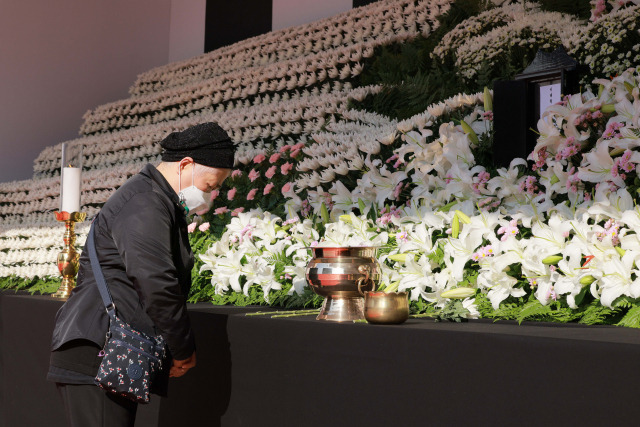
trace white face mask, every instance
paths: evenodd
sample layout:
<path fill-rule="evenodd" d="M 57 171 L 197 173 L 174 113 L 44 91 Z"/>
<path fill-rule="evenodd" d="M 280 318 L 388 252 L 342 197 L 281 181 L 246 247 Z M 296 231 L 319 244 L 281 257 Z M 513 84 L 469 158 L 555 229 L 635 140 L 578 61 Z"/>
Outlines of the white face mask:
<path fill-rule="evenodd" d="M 192 169 L 192 185 L 179 191 L 178 195 L 182 206 L 185 207 L 187 214 L 196 212 L 207 207 L 207 202 L 204 196 L 205 193 L 194 185 L 194 179 L 195 163 Z M 179 188 L 181 188 L 181 179 L 180 168 L 179 171 Z"/>

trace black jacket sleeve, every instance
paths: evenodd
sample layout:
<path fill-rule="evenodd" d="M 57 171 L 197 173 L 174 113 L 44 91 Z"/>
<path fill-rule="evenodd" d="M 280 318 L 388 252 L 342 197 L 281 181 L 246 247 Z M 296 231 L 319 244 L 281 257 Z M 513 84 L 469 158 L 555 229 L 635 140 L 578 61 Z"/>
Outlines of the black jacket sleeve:
<path fill-rule="evenodd" d="M 136 291 L 145 310 L 166 342 L 174 359 L 185 359 L 191 356 L 195 349 L 195 343 L 186 308 L 186 296 L 182 293 L 175 264 L 171 241 L 176 232 L 171 228 L 176 226 L 168 206 L 152 191 L 136 194 L 126 202 L 120 211 L 113 219 L 111 226 L 112 237 L 125 266 L 127 275 L 133 284 Z"/>

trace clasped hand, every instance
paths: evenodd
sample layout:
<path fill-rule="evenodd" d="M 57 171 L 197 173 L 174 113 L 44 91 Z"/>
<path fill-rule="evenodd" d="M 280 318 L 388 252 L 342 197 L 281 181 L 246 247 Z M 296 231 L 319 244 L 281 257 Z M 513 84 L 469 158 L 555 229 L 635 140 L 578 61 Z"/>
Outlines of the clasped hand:
<path fill-rule="evenodd" d="M 174 359 L 172 365 L 170 369 L 170 377 L 180 377 L 186 373 L 190 369 L 196 366 L 196 355 L 195 351 L 188 359 L 178 360 Z"/>

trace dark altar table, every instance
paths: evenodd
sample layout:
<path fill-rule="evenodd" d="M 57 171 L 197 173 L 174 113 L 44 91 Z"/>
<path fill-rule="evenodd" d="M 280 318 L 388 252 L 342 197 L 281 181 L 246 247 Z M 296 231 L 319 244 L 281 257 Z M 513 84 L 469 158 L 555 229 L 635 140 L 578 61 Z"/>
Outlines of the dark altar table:
<path fill-rule="evenodd" d="M 172 381 L 169 399 L 154 397 L 150 405 L 140 405 L 136 426 L 382 426 L 386 425 L 421 426 L 489 425 L 494 426 L 570 426 L 635 425 L 640 414 L 636 393 L 640 378 L 640 330 L 618 328 L 528 323 L 524 325 L 479 321 L 457 324 L 411 319 L 403 325 L 340 324 L 315 321 L 313 316 L 273 319 L 267 316 L 244 316 L 255 308 L 221 307 L 197 303 L 189 308 L 197 339 L 198 366 L 183 377 Z M 63 412 L 54 385 L 45 380 L 53 318 L 61 302 L 48 297 L 0 292 L 0 427 L 64 426 Z"/>

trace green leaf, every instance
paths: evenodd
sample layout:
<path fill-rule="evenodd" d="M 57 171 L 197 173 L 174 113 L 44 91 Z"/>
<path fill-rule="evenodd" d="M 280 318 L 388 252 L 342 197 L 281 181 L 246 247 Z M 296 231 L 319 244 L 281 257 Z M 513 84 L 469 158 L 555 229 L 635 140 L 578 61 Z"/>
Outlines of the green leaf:
<path fill-rule="evenodd" d="M 534 300 L 524 305 L 518 315 L 516 320 L 520 323 L 529 318 L 541 317 L 550 314 L 551 310 L 551 307 L 547 305 L 542 305 L 538 300 Z"/>
<path fill-rule="evenodd" d="M 616 325 L 621 326 L 635 328 L 640 328 L 640 304 L 630 309 L 626 314 Z"/>
<path fill-rule="evenodd" d="M 366 209 L 366 207 L 365 202 L 361 199 L 363 198 L 359 198 L 358 200 L 358 204 L 360 212 L 361 215 L 365 213 Z"/>

